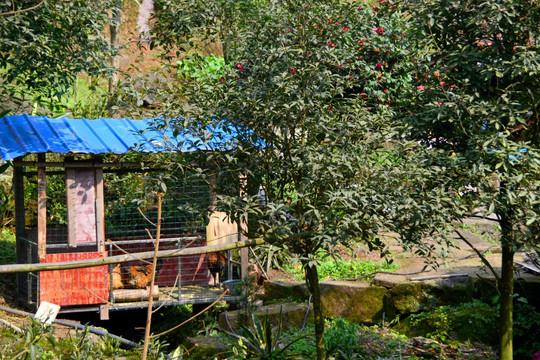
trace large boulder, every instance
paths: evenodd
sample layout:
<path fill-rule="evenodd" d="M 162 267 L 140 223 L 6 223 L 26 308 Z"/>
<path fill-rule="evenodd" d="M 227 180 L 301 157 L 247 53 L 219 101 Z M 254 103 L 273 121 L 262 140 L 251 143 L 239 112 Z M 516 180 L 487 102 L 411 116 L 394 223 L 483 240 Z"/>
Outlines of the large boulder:
<path fill-rule="evenodd" d="M 308 308 L 308 303 L 284 303 L 280 304 L 276 304 L 263 306 L 254 311 L 254 313 L 262 323 L 266 315 L 268 316 L 273 327 L 279 324 L 280 314 L 281 312 L 282 320 L 282 328 L 285 330 L 292 328 L 301 328 L 305 320 L 313 323 L 313 311 L 311 306 L 307 319 L 306 320 L 306 315 Z M 250 316 L 246 316 L 245 311 L 241 310 L 234 311 L 221 313 L 219 316 L 218 323 L 221 328 L 227 331 L 236 330 L 240 327 L 240 324 L 245 324 L 248 326 L 252 326 Z"/>
<path fill-rule="evenodd" d="M 288 299 L 303 301 L 307 300 L 309 297 L 309 292 L 305 283 L 306 282 L 290 281 L 264 281 L 264 289 L 265 297 L 266 301 L 279 300 L 285 301 Z"/>
<path fill-rule="evenodd" d="M 443 286 L 436 284 L 431 284 L 420 282 L 408 282 L 396 286 L 389 290 L 387 302 L 387 310 L 390 317 L 430 310 L 437 306 L 446 305 L 452 305 L 473 300 L 474 288 L 469 284 L 465 285 Z"/>
<path fill-rule="evenodd" d="M 216 358 L 221 359 L 225 358 L 227 353 L 230 349 L 216 337 L 206 336 L 198 336 L 194 337 L 188 337 L 187 342 L 188 348 L 195 348 L 190 359 L 212 359 Z"/>
<path fill-rule="evenodd" d="M 369 286 L 369 284 L 358 282 L 324 282 L 320 284 L 322 307 L 324 316 L 333 318 L 340 317 L 355 323 L 371 325 L 379 323 L 383 318 L 385 299 L 387 292 L 386 288 L 375 286 Z"/>

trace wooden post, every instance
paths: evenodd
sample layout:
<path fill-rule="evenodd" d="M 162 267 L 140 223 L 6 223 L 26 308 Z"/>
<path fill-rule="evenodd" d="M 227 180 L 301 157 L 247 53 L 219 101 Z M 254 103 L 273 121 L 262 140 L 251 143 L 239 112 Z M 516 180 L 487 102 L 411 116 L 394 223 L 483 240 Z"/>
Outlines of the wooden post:
<path fill-rule="evenodd" d="M 23 263 L 27 262 L 24 250 L 24 244 L 22 238 L 25 238 L 25 218 L 24 195 L 24 169 L 18 166 L 14 166 L 13 173 L 13 183 L 15 202 L 15 216 L 16 238 L 16 259 L 17 263 Z M 15 164 L 20 161 L 20 157 L 14 160 Z"/>
<path fill-rule="evenodd" d="M 46 167 L 38 167 L 38 235 L 37 233 L 38 258 L 40 262 L 45 259 L 46 252 L 47 222 L 46 188 L 47 184 L 46 179 Z M 38 162 L 46 162 L 46 153 L 42 153 L 38 155 Z"/>
<path fill-rule="evenodd" d="M 106 251 L 105 244 L 105 234 L 104 211 L 104 201 L 103 178 L 103 168 L 95 168 L 95 200 L 96 222 L 96 229 L 97 245 L 98 251 Z"/>
<path fill-rule="evenodd" d="M 249 249 L 247 247 L 240 249 L 240 256 L 241 278 L 248 276 L 249 254 Z M 247 240 L 248 228 L 247 220 L 243 221 L 240 221 L 239 226 L 239 230 L 240 235 L 238 240 L 241 241 Z M 241 185 L 240 194 L 241 196 L 245 195 L 245 191 L 242 189 L 245 189 L 247 185 L 247 177 L 242 175 L 241 181 Z"/>
<path fill-rule="evenodd" d="M 66 195 L 67 205 L 67 213 L 68 235 L 68 247 L 73 248 L 77 247 L 77 240 L 76 236 L 77 232 L 76 211 L 76 201 L 74 198 L 73 191 L 72 189 L 76 186 L 75 181 L 75 170 L 70 168 L 66 168 L 65 171 Z"/>
<path fill-rule="evenodd" d="M 154 291 L 155 275 L 158 256 L 159 250 L 159 246 L 161 227 L 162 205 L 162 201 L 163 193 L 157 193 L 158 203 L 158 214 L 157 223 L 156 238 L 153 261 L 152 266 L 151 281 L 149 290 L 148 295 L 148 300 L 147 319 L 145 331 L 144 343 L 142 356 L 141 360 L 146 360 L 147 356 L 148 349 L 150 336 L 151 320 L 153 311 L 153 301 Z"/>
<path fill-rule="evenodd" d="M 15 216 L 16 238 L 16 262 L 19 264 L 27 263 L 28 261 L 26 257 L 24 238 L 25 238 L 25 219 L 24 196 L 24 168 L 22 167 L 14 166 L 13 173 L 13 183 L 15 203 Z M 20 299 L 26 291 L 24 279 L 28 278 L 28 274 L 17 274 L 17 293 Z M 18 158 L 14 160 L 14 165 L 22 159 Z M 24 300 L 28 301 L 28 297 Z"/>

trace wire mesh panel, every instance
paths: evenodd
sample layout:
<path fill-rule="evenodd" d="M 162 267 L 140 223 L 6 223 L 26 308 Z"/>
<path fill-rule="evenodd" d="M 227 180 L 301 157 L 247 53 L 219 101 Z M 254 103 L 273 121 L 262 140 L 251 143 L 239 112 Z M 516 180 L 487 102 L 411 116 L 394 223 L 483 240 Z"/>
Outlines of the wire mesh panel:
<path fill-rule="evenodd" d="M 105 216 L 107 247 L 110 255 L 133 254 L 154 250 L 154 241 L 156 237 L 157 207 L 157 199 L 151 192 L 150 187 L 139 174 L 106 174 L 105 179 Z M 210 200 L 209 186 L 201 181 L 195 180 L 187 176 L 173 183 L 167 184 L 166 191 L 162 199 L 160 250 L 182 249 L 189 247 L 206 246 L 206 229 L 207 219 L 201 212 L 191 211 L 187 208 L 206 208 Z M 209 255 L 201 254 L 172 258 L 158 259 L 155 284 L 167 292 L 166 298 L 170 301 L 184 302 L 182 289 L 193 287 L 207 289 L 212 282 L 208 264 Z M 151 264 L 147 261 L 135 260 L 130 262 L 111 267 L 111 282 L 113 290 L 128 289 L 146 289 L 151 279 Z M 227 261 L 223 261 L 220 271 L 226 273 Z M 196 302 L 196 296 L 191 295 L 189 301 Z M 115 297 L 113 291 L 112 302 L 119 302 Z M 126 294 L 125 290 L 115 294 Z M 188 292 L 193 295 L 193 288 Z M 172 292 L 166 289 L 175 288 Z"/>
<path fill-rule="evenodd" d="M 19 295 L 28 305 L 35 306 L 51 297 L 65 307 L 106 303 L 111 301 L 117 309 L 145 306 L 151 277 L 151 262 L 137 258 L 136 253 L 154 251 L 157 228 L 158 205 L 155 186 L 139 171 L 111 171 L 103 173 L 103 195 L 100 199 L 99 178 L 102 173 L 89 168 L 46 168 L 46 239 L 44 252 L 40 252 L 44 240 L 38 241 L 38 214 L 44 214 L 38 210 L 38 168 L 25 168 L 24 185 L 24 231 L 18 234 L 18 261 L 24 263 L 70 261 L 127 254 L 133 254 L 133 260 L 126 263 L 97 267 L 93 270 L 65 270 L 48 272 L 41 282 L 38 273 L 18 274 L 17 279 Z M 158 260 L 155 282 L 159 290 L 156 299 L 158 303 L 176 304 L 214 301 L 222 292 L 219 283 L 232 277 L 239 278 L 238 261 L 234 261 L 231 252 L 190 255 Z M 161 213 L 160 250 L 169 250 L 207 246 L 206 229 L 208 217 L 204 209 L 208 209 L 211 199 L 209 186 L 203 181 L 186 176 L 168 181 L 159 191 L 166 190 L 162 198 Z M 105 231 L 104 250 L 97 236 L 91 241 L 80 241 L 79 230 L 99 232 L 103 227 Z M 77 214 L 88 208 L 91 210 L 81 222 Z M 103 215 L 103 222 L 100 226 L 98 207 Z M 73 213 L 75 217 L 77 233 L 74 237 Z M 77 209 L 73 211 L 74 199 Z M 65 289 L 60 284 L 70 285 Z"/>

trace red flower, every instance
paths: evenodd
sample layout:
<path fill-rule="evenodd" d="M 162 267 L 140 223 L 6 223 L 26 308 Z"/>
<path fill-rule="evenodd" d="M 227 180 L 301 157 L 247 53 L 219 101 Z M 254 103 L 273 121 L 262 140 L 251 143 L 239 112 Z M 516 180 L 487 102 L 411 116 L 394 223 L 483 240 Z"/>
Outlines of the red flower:
<path fill-rule="evenodd" d="M 418 88 L 417 89 L 420 91 L 424 91 L 425 89 L 425 87 L 421 85 L 416 87 Z"/>
<path fill-rule="evenodd" d="M 222 82 L 226 81 L 225 80 L 225 78 L 224 77 L 220 77 L 219 81 Z"/>
<path fill-rule="evenodd" d="M 336 67 L 339 69 L 343 68 L 343 64 L 340 64 Z"/>
<path fill-rule="evenodd" d="M 362 92 L 360 95 L 363 99 L 366 99 L 368 97 L 367 94 Z"/>
<path fill-rule="evenodd" d="M 443 80 L 442 82 L 441 80 L 440 85 L 444 87 L 445 86 L 445 82 Z"/>
<path fill-rule="evenodd" d="M 363 10 L 363 7 L 358 7 L 358 10 Z"/>
<path fill-rule="evenodd" d="M 390 91 L 386 88 L 382 91 L 386 92 Z"/>
<path fill-rule="evenodd" d="M 328 41 L 328 45 L 333 48 L 334 46 L 335 48 L 335 43 L 334 43 L 330 41 Z"/>
<path fill-rule="evenodd" d="M 241 65 L 243 64 L 237 63 L 236 65 L 237 69 L 242 70 L 240 71 L 245 71 L 246 69 Z"/>
<path fill-rule="evenodd" d="M 377 63 L 375 66 L 376 69 L 379 69 L 383 66 L 382 63 Z"/>
<path fill-rule="evenodd" d="M 293 74 L 296 73 L 296 69 L 294 68 L 292 69 L 291 70 L 292 75 Z"/>
<path fill-rule="evenodd" d="M 348 27 L 345 26 L 341 29 L 345 32 L 349 30 Z"/>
<path fill-rule="evenodd" d="M 382 35 L 384 32 L 385 31 L 384 28 L 373 27 L 372 30 L 376 32 L 377 34 Z"/>

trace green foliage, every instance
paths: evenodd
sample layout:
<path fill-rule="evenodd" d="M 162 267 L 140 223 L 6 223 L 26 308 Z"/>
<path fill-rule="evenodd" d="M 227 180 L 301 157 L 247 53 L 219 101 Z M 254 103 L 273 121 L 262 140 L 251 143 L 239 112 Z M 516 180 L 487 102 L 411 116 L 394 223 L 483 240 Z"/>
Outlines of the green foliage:
<path fill-rule="evenodd" d="M 169 329 L 193 316 L 193 305 L 180 305 L 178 306 L 172 306 L 163 308 L 153 320 L 151 331 L 153 333 L 160 333 Z M 170 344 L 180 344 L 184 343 L 188 336 L 194 333 L 199 327 L 201 323 L 192 321 L 184 326 L 161 337 L 160 338 L 161 340 Z"/>
<path fill-rule="evenodd" d="M 322 281 L 329 279 L 339 279 L 356 278 L 378 271 L 395 271 L 398 267 L 396 264 L 383 261 L 379 262 L 370 260 L 364 261 L 346 261 L 327 258 L 319 263 L 318 268 L 318 272 L 319 280 Z M 293 267 L 286 267 L 285 270 L 294 274 L 293 276 L 294 280 L 304 280 L 304 273 L 299 266 Z"/>
<path fill-rule="evenodd" d="M 415 49 L 418 57 L 415 73 L 416 85 L 402 97 L 403 103 L 409 104 L 403 119 L 409 126 L 407 134 L 430 148 L 431 165 L 440 167 L 442 176 L 448 176 L 452 183 L 461 185 L 462 200 L 476 201 L 473 206 L 485 206 L 487 214 L 496 213 L 500 216 L 503 236 L 515 246 L 525 243 L 538 243 L 538 232 L 528 231 L 527 227 L 539 223 L 540 207 L 537 197 L 537 190 L 540 183 L 540 119 L 537 109 L 540 96 L 540 60 L 538 39 L 540 31 L 537 25 L 540 18 L 540 9 L 523 1 L 506 0 L 501 2 L 444 0 L 423 2 L 419 7 L 417 2 L 402 1 L 417 23 L 415 35 L 421 46 Z"/>
<path fill-rule="evenodd" d="M 329 354 L 334 354 L 335 358 L 340 360 L 353 359 L 376 359 L 396 356 L 400 348 L 405 348 L 406 337 L 383 328 L 362 326 L 348 321 L 344 319 L 338 318 L 329 322 L 325 335 L 326 344 Z"/>
<path fill-rule="evenodd" d="M 291 345 L 298 341 L 302 337 L 297 337 L 292 340 L 283 337 L 282 318 L 281 311 L 277 327 L 271 327 L 270 318 L 267 314 L 262 323 L 256 315 L 251 314 L 252 327 L 244 325 L 241 325 L 239 333 L 230 333 L 228 334 L 238 339 L 238 349 L 236 346 L 234 353 L 237 359 L 242 359 L 246 358 L 253 359 L 270 360 L 285 359 L 285 353 Z"/>
<path fill-rule="evenodd" d="M 496 325 L 498 318 L 498 310 L 492 306 L 476 299 L 475 301 L 461 304 L 457 306 L 443 306 L 429 312 L 412 315 L 407 319 L 408 327 L 407 334 L 411 336 L 424 336 L 436 339 L 445 342 L 458 340 L 463 341 L 467 340 L 489 344 L 495 344 L 497 337 Z"/>
<path fill-rule="evenodd" d="M 16 257 L 15 244 L 16 240 L 15 235 L 11 229 L 7 228 L 2 228 L 0 236 L 0 264 L 14 264 L 16 261 Z"/>
<path fill-rule="evenodd" d="M 403 92 L 401 120 L 407 125 L 403 137 L 417 141 L 424 152 L 426 165 L 439 169 L 438 178 L 446 177 L 448 186 L 445 196 L 456 200 L 441 204 L 457 216 L 464 211 L 457 204 L 468 207 L 468 211 L 482 207 L 484 215 L 496 214 L 501 228 L 502 266 L 498 291 L 501 295 L 500 355 L 502 360 L 512 359 L 512 325 L 513 255 L 522 245 L 539 244 L 540 203 L 537 198 L 540 185 L 540 114 L 538 110 L 540 95 L 540 54 L 539 50 L 540 28 L 540 9 L 535 2 L 512 0 L 495 1 L 473 0 L 468 1 L 446 0 L 418 1 L 402 0 L 403 4 L 416 24 L 411 35 L 417 43 L 413 50 L 416 58 L 414 76 L 417 85 Z"/>
<path fill-rule="evenodd" d="M 0 81 L 2 106 L 0 110 L 0 115 L 14 108 L 21 111 L 31 112 L 27 105 L 41 104 L 47 106 L 52 111 L 58 111 L 57 106 L 61 105 L 60 98 L 65 95 L 74 82 L 79 73 L 84 73 L 94 76 L 104 75 L 111 72 L 110 57 L 113 52 L 108 42 L 103 36 L 103 27 L 110 23 L 109 12 L 116 2 L 109 0 L 94 1 L 46 2 L 34 10 L 3 17 L 0 23 Z M 8 1 L 0 4 L 0 12 L 22 9 L 37 5 L 38 1 L 12 2 Z M 24 102 L 29 99 L 30 104 Z"/>
<path fill-rule="evenodd" d="M 515 307 L 514 320 L 514 355 L 516 359 L 529 359 L 532 355 L 532 354 L 540 349 L 540 311 L 539 311 L 529 304 L 518 302 Z"/>
<path fill-rule="evenodd" d="M 177 61 L 177 71 L 176 75 L 181 79 L 189 81 L 189 80 L 202 81 L 208 78 L 218 79 L 223 75 L 224 69 L 224 59 L 221 57 L 217 57 L 213 54 L 206 57 L 202 57 L 199 55 L 195 54 Z"/>
<path fill-rule="evenodd" d="M 273 244 L 265 244 L 254 248 L 254 251 L 257 255 L 266 271 L 268 273 L 270 269 L 280 269 L 286 265 L 291 263 L 293 258 L 292 254 L 285 248 L 279 247 Z"/>

